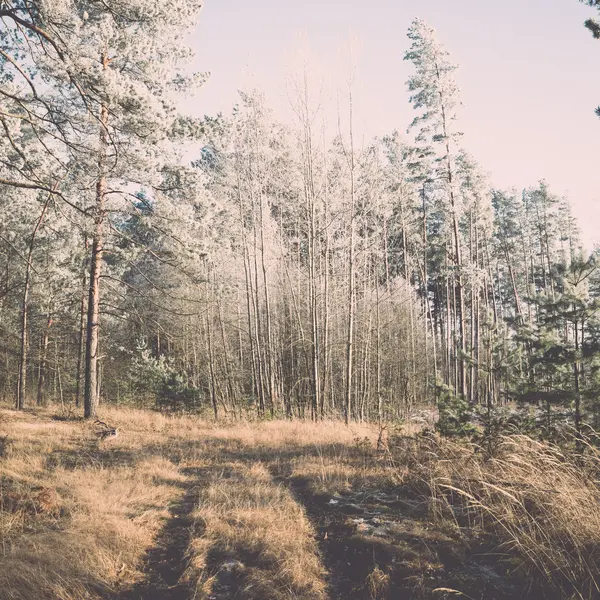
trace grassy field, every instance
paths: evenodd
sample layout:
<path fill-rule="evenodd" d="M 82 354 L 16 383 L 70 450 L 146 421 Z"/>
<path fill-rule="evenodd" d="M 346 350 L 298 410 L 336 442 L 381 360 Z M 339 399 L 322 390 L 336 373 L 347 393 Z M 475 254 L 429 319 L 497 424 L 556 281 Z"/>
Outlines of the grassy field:
<path fill-rule="evenodd" d="M 576 463 L 556 448 L 520 436 L 502 439 L 493 458 L 470 445 L 447 442 L 410 425 L 384 434 L 368 426 L 281 421 L 219 425 L 189 417 L 170 417 L 155 413 L 102 407 L 102 420 L 120 429 L 117 438 L 100 439 L 97 426 L 50 408 L 18 412 L 0 408 L 0 597 L 8 599 L 193 599 L 203 600 L 364 599 L 368 600 L 464 598 L 494 600 L 525 598 L 600 598 L 596 580 L 600 564 L 600 495 L 596 481 L 600 463 L 592 448 Z"/>

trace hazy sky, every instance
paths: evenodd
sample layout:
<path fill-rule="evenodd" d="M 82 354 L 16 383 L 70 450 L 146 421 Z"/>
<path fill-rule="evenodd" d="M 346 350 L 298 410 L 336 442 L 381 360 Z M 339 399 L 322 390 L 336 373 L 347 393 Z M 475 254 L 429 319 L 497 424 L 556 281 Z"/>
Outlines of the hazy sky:
<path fill-rule="evenodd" d="M 332 79 L 340 73 L 339 52 L 353 38 L 358 39 L 355 114 L 357 129 L 365 139 L 397 129 L 404 132 L 413 115 L 405 85 L 411 66 L 401 59 L 408 46 L 406 31 L 414 16 L 421 17 L 436 28 L 439 37 L 460 67 L 457 76 L 463 98 L 460 126 L 465 135 L 463 145 L 491 175 L 491 182 L 499 187 L 530 186 L 545 178 L 556 194 L 569 193 L 587 241 L 600 242 L 600 119 L 592 112 L 600 103 L 600 44 L 581 24 L 596 12 L 575 0 L 505 0 L 501 3 L 476 0 L 372 0 L 363 3 L 356 0 L 207 0 L 194 39 L 198 69 L 211 72 L 211 78 L 194 100 L 194 113 L 201 115 L 228 111 L 236 100 L 238 88 L 258 87 L 265 91 L 271 105 L 284 116 L 288 104 L 285 89 L 288 59 L 304 37 Z"/>

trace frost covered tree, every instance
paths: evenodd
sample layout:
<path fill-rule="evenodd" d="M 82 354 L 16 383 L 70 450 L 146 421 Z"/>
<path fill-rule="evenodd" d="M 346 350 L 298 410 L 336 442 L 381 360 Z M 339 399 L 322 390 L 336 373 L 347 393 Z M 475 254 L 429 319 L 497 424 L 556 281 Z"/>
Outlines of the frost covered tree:
<path fill-rule="evenodd" d="M 459 152 L 458 140 L 462 134 L 456 129 L 457 111 L 460 104 L 459 90 L 454 77 L 456 66 L 451 62 L 449 54 L 436 37 L 435 30 L 420 19 L 415 19 L 408 31 L 408 36 L 412 43 L 404 58 L 412 63 L 416 73 L 408 80 L 408 88 L 411 93 L 410 100 L 414 109 L 421 112 L 412 122 L 410 129 L 416 130 L 416 142 L 426 149 L 431 148 L 435 155 L 435 171 L 432 178 L 439 185 L 445 204 L 444 211 L 448 216 L 449 222 L 450 250 L 447 254 L 449 265 L 449 280 L 456 303 L 448 312 L 446 325 L 450 334 L 452 320 L 455 324 L 457 331 L 452 333 L 456 339 L 453 361 L 457 369 L 456 380 L 458 394 L 466 395 L 466 373 L 465 368 L 466 338 L 463 261 L 460 231 L 461 205 L 456 163 Z"/>
<path fill-rule="evenodd" d="M 598 388 L 597 272 L 591 272 L 584 287 L 569 283 L 582 260 L 578 229 L 567 200 L 555 196 L 544 182 L 522 191 L 491 190 L 486 173 L 461 146 L 456 119 L 460 103 L 453 64 L 431 28 L 417 19 L 410 28 L 411 102 L 417 113 L 406 139 L 396 133 L 360 144 L 343 115 L 327 115 L 304 69 L 290 87 L 295 123 L 279 123 L 261 92 L 243 93 L 232 113 L 195 121 L 178 115 L 177 101 L 199 81 L 185 66 L 190 53 L 179 41 L 200 5 L 186 0 L 95 2 L 91 0 L 10 1 L 0 3 L 0 393 L 22 405 L 28 401 L 84 402 L 86 417 L 94 414 L 99 396 L 110 402 L 210 412 L 217 419 L 224 413 L 383 421 L 405 417 L 415 406 L 438 398 L 441 406 L 480 404 L 490 408 L 511 399 L 540 403 L 555 382 L 567 390 L 561 401 L 577 426 L 600 412 L 592 397 Z M 201 145 L 196 162 L 183 167 L 182 140 Z M 561 361 L 546 352 L 548 341 L 561 350 Z"/>
<path fill-rule="evenodd" d="M 85 90 L 90 89 L 96 94 L 97 126 L 98 143 L 94 155 L 96 161 L 95 176 L 94 228 L 91 250 L 87 327 L 84 405 L 86 417 L 94 416 L 98 400 L 97 389 L 97 372 L 100 302 L 100 281 L 104 243 L 104 230 L 110 194 L 126 199 L 129 193 L 122 188 L 131 182 L 159 188 L 163 185 L 178 186 L 177 178 L 168 173 L 166 179 L 160 179 L 169 165 L 164 155 L 169 139 L 180 134 L 182 123 L 174 103 L 177 96 L 194 84 L 193 78 L 187 77 L 182 64 L 192 52 L 180 43 L 184 33 L 193 25 L 200 6 L 198 1 L 166 2 L 142 4 L 125 0 L 109 6 L 81 3 L 81 32 L 76 48 L 76 56 L 80 61 L 77 66 Z M 174 160 L 177 156 L 167 151 L 166 158 Z"/>
<path fill-rule="evenodd" d="M 6 134 L 1 183 L 22 188 L 40 189 L 56 195 L 93 220 L 86 329 L 85 385 L 84 400 L 86 417 L 94 416 L 98 400 L 97 372 L 100 307 L 100 282 L 107 229 L 115 229 L 109 215 L 131 204 L 131 186 L 137 183 L 158 190 L 174 190 L 183 184 L 176 167 L 179 158 L 172 140 L 191 134 L 193 123 L 180 117 L 176 108 L 176 98 L 198 83 L 199 78 L 185 69 L 192 52 L 182 41 L 187 31 L 194 25 L 202 4 L 197 0 L 166 0 L 159 2 L 142 2 L 123 0 L 101 3 L 84 0 L 49 0 L 37 3 L 17 0 L 3 3 L 0 16 L 9 25 L 1 35 L 3 98 L 3 124 Z M 78 199 L 72 200 L 61 186 L 64 180 L 77 190 Z"/>

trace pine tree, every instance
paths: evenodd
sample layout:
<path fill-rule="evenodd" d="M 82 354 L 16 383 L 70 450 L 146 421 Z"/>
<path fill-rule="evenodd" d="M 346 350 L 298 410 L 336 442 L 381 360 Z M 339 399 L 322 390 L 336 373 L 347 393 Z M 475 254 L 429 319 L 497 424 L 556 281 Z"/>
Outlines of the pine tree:
<path fill-rule="evenodd" d="M 596 19 L 590 18 L 585 21 L 584 25 L 591 33 L 595 39 L 600 39 L 600 24 Z M 600 14 L 600 4 L 599 0 L 579 0 L 589 6 L 597 9 Z M 595 111 L 600 118 L 600 106 Z"/>
<path fill-rule="evenodd" d="M 467 393 L 465 360 L 466 350 L 466 324 L 463 263 L 463 251 L 460 232 L 461 206 L 457 174 L 458 140 L 462 134 L 454 128 L 460 102 L 459 93 L 453 74 L 457 67 L 450 60 L 449 54 L 437 39 L 434 30 L 423 21 L 416 18 L 409 29 L 408 36 L 412 44 L 404 59 L 413 62 L 416 72 L 407 82 L 413 108 L 422 112 L 412 122 L 411 129 L 417 129 L 416 141 L 435 152 L 436 160 L 435 173 L 432 177 L 442 191 L 446 205 L 443 210 L 449 221 L 445 226 L 448 237 L 446 260 L 448 264 L 446 284 L 447 305 L 446 326 L 448 334 L 446 342 L 448 347 L 452 346 L 452 360 L 447 363 L 454 371 L 453 378 L 457 392 L 465 398 Z"/>

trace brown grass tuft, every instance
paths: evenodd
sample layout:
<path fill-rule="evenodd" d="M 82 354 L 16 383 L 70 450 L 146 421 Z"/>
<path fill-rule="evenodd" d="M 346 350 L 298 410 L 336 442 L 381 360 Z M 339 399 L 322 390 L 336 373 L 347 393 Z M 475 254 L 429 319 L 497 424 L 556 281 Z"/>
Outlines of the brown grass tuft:
<path fill-rule="evenodd" d="M 428 600 L 446 597 L 468 597 L 492 600 L 541 597 L 588 600 L 599 597 L 600 547 L 600 453 L 590 444 L 579 459 L 555 446 L 522 436 L 503 437 L 491 459 L 474 445 L 445 440 L 413 424 L 384 437 L 379 429 L 328 422 L 283 421 L 223 424 L 207 423 L 195 418 L 103 407 L 101 420 L 120 431 L 118 438 L 99 440 L 93 424 L 47 409 L 17 413 L 0 407 L 0 587 L 3 597 L 15 600 L 72 600 L 143 597 L 149 589 L 158 598 L 163 589 L 173 597 L 251 600 L 321 600 L 327 597 L 346 597 L 355 600 L 389 600 L 400 597 Z"/>
<path fill-rule="evenodd" d="M 551 444 L 534 440 L 521 434 L 503 437 L 494 458 L 487 459 L 477 447 L 431 437 L 426 448 L 422 448 L 419 477 L 431 490 L 431 508 L 438 518 L 454 520 L 459 525 L 493 534 L 502 552 L 519 559 L 517 569 L 551 598 L 597 598 L 600 593 L 600 490 L 597 477 L 600 472 L 600 452 L 589 445 L 584 458 L 576 457 Z"/>
<path fill-rule="evenodd" d="M 324 599 L 323 570 L 319 560 L 312 529 L 306 515 L 284 486 L 273 481 L 273 477 L 261 463 L 250 465 L 240 462 L 229 462 L 209 474 L 201 492 L 199 505 L 195 516 L 205 527 L 203 536 L 193 542 L 194 560 L 193 565 L 204 573 L 198 585 L 201 598 L 210 598 L 217 592 L 223 593 L 226 588 L 232 595 L 241 587 L 245 592 L 242 597 L 249 600 L 291 598 Z"/>

